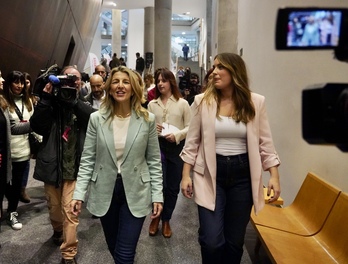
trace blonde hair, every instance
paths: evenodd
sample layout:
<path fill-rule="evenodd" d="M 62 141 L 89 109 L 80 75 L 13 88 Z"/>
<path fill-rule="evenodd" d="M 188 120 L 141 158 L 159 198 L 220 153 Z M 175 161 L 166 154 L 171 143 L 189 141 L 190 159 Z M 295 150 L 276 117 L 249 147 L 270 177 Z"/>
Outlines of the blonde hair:
<path fill-rule="evenodd" d="M 253 103 L 251 99 L 251 92 L 249 88 L 249 84 L 246 66 L 243 60 L 239 55 L 232 53 L 221 53 L 217 55 L 213 58 L 219 60 L 220 64 L 229 72 L 231 77 L 233 90 L 232 91 L 232 99 L 235 106 L 235 111 L 232 117 L 237 122 L 241 122 L 246 123 L 252 120 L 255 116 L 255 109 Z M 214 99 L 217 103 L 217 118 L 220 109 L 221 93 L 218 89 L 216 89 L 212 80 L 208 80 L 207 88 L 204 94 L 202 102 L 205 101 L 209 106 Z"/>
<path fill-rule="evenodd" d="M 113 68 L 108 79 L 105 85 L 106 94 L 101 106 L 101 109 L 105 110 L 106 109 L 110 109 L 110 114 L 107 118 L 112 120 L 116 114 L 116 109 L 117 101 L 111 96 L 110 92 L 112 80 L 113 75 L 118 72 L 122 72 L 128 75 L 129 77 L 133 95 L 131 97 L 131 109 L 135 111 L 138 116 L 142 116 L 147 121 L 149 121 L 149 114 L 146 109 L 141 106 L 145 101 L 143 93 L 143 83 L 139 80 L 139 76 L 130 69 L 124 66 L 119 66 L 114 68 Z"/>

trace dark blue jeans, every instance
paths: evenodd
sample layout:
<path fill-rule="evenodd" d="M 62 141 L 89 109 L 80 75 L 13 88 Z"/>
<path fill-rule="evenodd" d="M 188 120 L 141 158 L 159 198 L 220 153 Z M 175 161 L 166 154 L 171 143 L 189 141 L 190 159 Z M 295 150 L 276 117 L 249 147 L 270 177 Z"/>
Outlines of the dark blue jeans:
<path fill-rule="evenodd" d="M 163 210 L 160 218 L 164 221 L 169 221 L 171 218 L 177 202 L 178 194 L 180 190 L 180 186 L 181 178 L 182 174 L 183 162 L 179 155 L 184 145 L 184 140 L 178 144 L 169 142 L 163 138 L 159 139 L 162 158 L 163 182 L 164 201 Z"/>
<path fill-rule="evenodd" d="M 121 178 L 116 180 L 113 196 L 108 212 L 100 218 L 108 248 L 116 264 L 129 264 L 134 263 L 134 259 L 137 245 L 145 217 L 138 218 L 132 215 L 127 204 L 122 180 Z"/>
<path fill-rule="evenodd" d="M 211 211 L 203 207 L 198 206 L 199 219 L 200 223 L 199 236 L 199 241 L 201 246 L 202 264 L 240 263 L 243 252 L 244 239 L 246 228 L 250 218 L 250 214 L 253 202 L 252 200 L 251 182 L 248 155 L 246 154 L 233 156 L 225 156 L 217 155 L 217 169 L 216 204 L 215 211 Z"/>

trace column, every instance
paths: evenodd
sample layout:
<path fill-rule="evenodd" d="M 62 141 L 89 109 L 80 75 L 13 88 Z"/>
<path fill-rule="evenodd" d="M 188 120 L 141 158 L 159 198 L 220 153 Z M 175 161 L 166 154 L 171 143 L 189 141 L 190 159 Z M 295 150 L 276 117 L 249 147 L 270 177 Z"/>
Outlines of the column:
<path fill-rule="evenodd" d="M 225 52 L 229 52 L 238 53 L 238 0 L 219 0 L 218 3 L 218 32 L 217 49 L 217 53 Z"/>
<path fill-rule="evenodd" d="M 205 23 L 206 27 L 206 51 L 205 62 L 204 62 L 206 66 L 205 69 L 207 70 L 211 68 L 212 66 L 210 59 L 212 55 L 212 43 L 214 40 L 212 36 L 213 18 L 213 13 L 214 9 L 213 8 L 213 4 L 212 0 L 207 0 L 206 9 L 206 19 Z"/>
<path fill-rule="evenodd" d="M 128 27 L 127 38 L 128 42 L 127 53 L 128 55 L 127 66 L 132 69 L 135 69 L 136 63 L 136 53 L 139 52 L 144 59 L 144 56 L 144 20 L 144 9 L 130 9 L 128 12 Z"/>
<path fill-rule="evenodd" d="M 121 30 L 121 21 L 122 17 L 121 10 L 116 9 L 112 9 L 112 52 L 111 56 L 114 54 L 112 53 L 116 53 L 118 58 L 121 57 L 121 47 L 122 43 Z"/>
<path fill-rule="evenodd" d="M 153 56 L 154 54 L 155 40 L 155 24 L 154 11 L 154 7 L 145 7 L 144 12 L 145 10 L 144 21 L 144 58 L 146 61 L 146 53 L 152 53 Z M 153 66 L 153 62 L 150 67 L 147 66 L 149 66 L 146 62 L 146 72 L 154 72 Z"/>
<path fill-rule="evenodd" d="M 161 67 L 166 67 L 171 70 L 171 28 L 172 6 L 172 0 L 155 0 L 155 42 L 154 65 L 154 69 Z"/>

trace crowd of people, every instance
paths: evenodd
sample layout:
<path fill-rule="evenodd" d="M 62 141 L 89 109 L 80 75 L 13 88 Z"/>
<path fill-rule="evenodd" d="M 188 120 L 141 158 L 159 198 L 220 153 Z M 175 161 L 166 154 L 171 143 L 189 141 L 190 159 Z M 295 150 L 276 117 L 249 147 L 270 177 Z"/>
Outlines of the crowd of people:
<path fill-rule="evenodd" d="M 161 226 L 162 237 L 169 239 L 175 231 L 171 229 L 170 223 L 180 191 L 187 198 L 194 198 L 198 206 L 199 218 L 199 230 L 198 237 L 201 248 L 202 263 L 239 263 L 243 252 L 244 237 L 252 205 L 258 213 L 264 205 L 262 170 L 269 171 L 268 192 L 275 191 L 270 203 L 280 196 L 279 171 L 280 160 L 274 148 L 263 96 L 250 92 L 245 64 L 241 57 L 232 53 L 221 53 L 216 56 L 213 67 L 208 70 L 201 86 L 198 74 L 192 73 L 189 67 L 176 74 L 166 68 L 159 68 L 142 76 L 143 71 L 128 68 L 114 55 L 113 61 L 120 63 L 115 66 L 110 62 L 110 73 L 104 65 L 96 66 L 94 73 L 88 80 L 89 90 L 87 96 L 81 92 L 83 74 L 74 66 L 65 66 L 60 73 L 75 76 L 73 86 L 56 94 L 53 82 L 44 83 L 39 98 L 32 95 L 32 81 L 28 74 L 12 70 L 5 79 L 0 76 L 0 213 L 2 218 L 15 230 L 24 229 L 17 211 L 19 201 L 30 203 L 26 188 L 29 161 L 31 157 L 29 134 L 34 132 L 42 138 L 42 144 L 36 156 L 33 178 L 43 182 L 52 230 L 52 242 L 60 248 L 63 263 L 77 263 L 79 215 L 84 201 L 91 216 L 100 220 L 106 243 L 116 264 L 133 263 L 138 242 L 145 218 L 149 215 L 151 222 L 148 230 L 149 236 L 156 236 Z M 6 214 L 2 207 L 4 196 L 8 201 Z M 62 95 L 69 91 L 69 96 Z"/>

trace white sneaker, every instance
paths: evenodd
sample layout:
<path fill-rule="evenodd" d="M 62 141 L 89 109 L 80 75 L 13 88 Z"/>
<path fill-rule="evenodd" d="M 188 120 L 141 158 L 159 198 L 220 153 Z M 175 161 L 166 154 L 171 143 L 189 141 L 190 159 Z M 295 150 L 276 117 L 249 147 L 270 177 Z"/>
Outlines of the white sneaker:
<path fill-rule="evenodd" d="M 13 212 L 9 213 L 9 214 L 7 218 L 7 223 L 13 228 L 11 229 L 18 230 L 22 229 L 22 223 L 19 222 L 17 218 L 18 217 L 18 213 L 16 212 Z"/>

